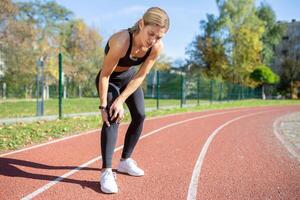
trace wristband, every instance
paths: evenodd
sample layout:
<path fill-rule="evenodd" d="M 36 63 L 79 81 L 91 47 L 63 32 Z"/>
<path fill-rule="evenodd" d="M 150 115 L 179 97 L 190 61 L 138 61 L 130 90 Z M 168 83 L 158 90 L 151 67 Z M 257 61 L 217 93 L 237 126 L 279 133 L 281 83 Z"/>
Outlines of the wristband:
<path fill-rule="evenodd" d="M 101 110 L 105 110 L 107 108 L 104 106 L 99 106 L 100 111 Z"/>

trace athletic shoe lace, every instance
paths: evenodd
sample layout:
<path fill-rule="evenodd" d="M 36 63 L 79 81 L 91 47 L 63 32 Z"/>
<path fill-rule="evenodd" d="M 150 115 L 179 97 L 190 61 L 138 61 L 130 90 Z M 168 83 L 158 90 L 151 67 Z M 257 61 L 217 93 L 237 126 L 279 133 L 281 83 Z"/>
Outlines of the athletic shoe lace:
<path fill-rule="evenodd" d="M 133 167 L 137 167 L 137 162 L 136 161 L 132 159 L 128 159 L 129 163 L 130 166 Z"/>
<path fill-rule="evenodd" d="M 113 177 L 115 181 L 116 179 L 116 173 L 114 172 L 108 171 L 107 170 L 103 176 L 103 179 L 106 180 L 113 180 L 112 177 Z"/>

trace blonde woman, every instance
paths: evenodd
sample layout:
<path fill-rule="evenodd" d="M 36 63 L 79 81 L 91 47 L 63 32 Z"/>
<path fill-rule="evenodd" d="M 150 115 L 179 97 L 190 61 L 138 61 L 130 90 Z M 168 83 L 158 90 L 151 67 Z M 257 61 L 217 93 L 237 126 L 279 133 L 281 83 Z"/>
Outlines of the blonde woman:
<path fill-rule="evenodd" d="M 140 20 L 131 28 L 116 33 L 111 36 L 105 47 L 105 54 L 103 66 L 96 78 L 96 84 L 100 100 L 100 104 L 99 108 L 101 112 L 103 123 L 101 134 L 102 171 L 100 179 L 101 189 L 103 193 L 118 193 L 118 188 L 115 179 L 115 175 L 112 171 L 112 159 L 117 137 L 119 123 L 124 118 L 124 111 L 123 104 L 126 103 L 129 109 L 132 120 L 126 133 L 122 155 L 117 171 L 134 176 L 143 176 L 144 172 L 131 157 L 133 151 L 138 141 L 142 131 L 145 117 L 144 100 L 143 92 L 140 86 L 152 67 L 162 50 L 163 46 L 161 39 L 169 29 L 169 18 L 166 12 L 160 8 L 153 7 L 148 9 Z M 140 65 L 139 70 L 136 72 L 131 66 Z"/>

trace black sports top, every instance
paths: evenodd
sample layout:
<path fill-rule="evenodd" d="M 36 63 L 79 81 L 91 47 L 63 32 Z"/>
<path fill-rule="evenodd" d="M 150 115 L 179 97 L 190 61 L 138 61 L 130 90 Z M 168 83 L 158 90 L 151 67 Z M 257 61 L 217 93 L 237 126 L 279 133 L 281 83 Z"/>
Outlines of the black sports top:
<path fill-rule="evenodd" d="M 143 57 L 137 57 L 135 58 L 130 56 L 131 51 L 132 47 L 133 38 L 132 33 L 128 30 L 130 37 L 130 42 L 129 47 L 124 57 L 120 58 L 118 62 L 117 66 L 122 67 L 130 67 L 135 65 L 139 65 L 144 62 L 149 55 L 151 51 L 152 47 L 149 49 Z M 108 41 L 105 47 L 105 53 L 106 55 L 109 51 L 109 41 Z"/>

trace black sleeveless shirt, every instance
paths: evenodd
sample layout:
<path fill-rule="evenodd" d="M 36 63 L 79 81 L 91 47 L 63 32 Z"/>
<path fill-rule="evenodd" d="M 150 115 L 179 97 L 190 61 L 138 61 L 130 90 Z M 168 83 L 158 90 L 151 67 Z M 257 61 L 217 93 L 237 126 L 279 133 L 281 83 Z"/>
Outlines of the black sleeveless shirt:
<path fill-rule="evenodd" d="M 132 47 L 133 39 L 132 33 L 128 30 L 130 37 L 130 43 L 127 51 L 124 57 L 120 58 L 118 62 L 117 66 L 122 67 L 129 67 L 137 65 L 139 65 L 144 62 L 149 55 L 151 51 L 152 47 L 148 49 L 148 50 L 144 56 L 142 57 L 131 57 L 130 55 Z M 108 53 L 110 48 L 109 45 L 109 41 L 108 41 L 105 47 L 105 54 L 107 54 Z"/>

